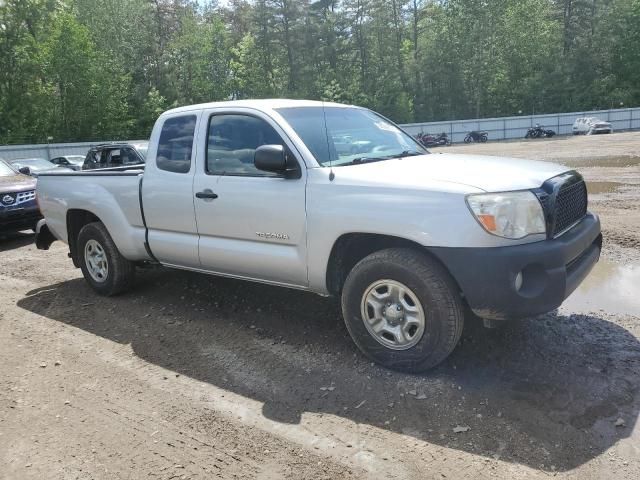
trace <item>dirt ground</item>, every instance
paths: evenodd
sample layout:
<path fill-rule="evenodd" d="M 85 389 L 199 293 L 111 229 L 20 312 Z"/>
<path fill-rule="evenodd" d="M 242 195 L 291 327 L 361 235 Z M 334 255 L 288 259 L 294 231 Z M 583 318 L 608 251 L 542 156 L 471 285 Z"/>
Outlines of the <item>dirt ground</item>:
<path fill-rule="evenodd" d="M 213 478 L 298 479 L 468 479 L 503 478 L 640 479 L 640 132 L 604 136 L 457 146 L 438 151 L 505 155 L 557 161 L 577 167 L 589 181 L 592 209 L 601 215 L 605 237 L 603 259 L 586 283 L 559 311 L 493 331 L 467 324 L 460 346 L 442 366 L 417 377 L 390 372 L 367 362 L 352 345 L 334 301 L 300 292 L 158 268 L 141 270 L 135 292 L 109 300 L 94 295 L 72 264 L 63 245 L 56 243 L 48 253 L 34 249 L 32 234 L 19 234 L 0 241 L 0 479 L 209 479 Z"/>

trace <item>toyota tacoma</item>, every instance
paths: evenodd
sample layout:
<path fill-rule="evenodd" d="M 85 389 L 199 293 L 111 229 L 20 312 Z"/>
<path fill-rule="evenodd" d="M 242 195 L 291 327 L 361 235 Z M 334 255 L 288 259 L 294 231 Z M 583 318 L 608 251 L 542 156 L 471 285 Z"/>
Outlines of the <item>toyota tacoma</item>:
<path fill-rule="evenodd" d="M 81 172 L 40 174 L 37 193 L 44 219 L 38 225 L 37 246 L 45 250 L 55 239 L 68 243 L 71 260 L 98 294 L 115 295 L 131 288 L 137 266 L 148 263 L 294 288 L 340 298 L 345 323 L 355 343 L 369 358 L 389 368 L 415 372 L 436 366 L 452 352 L 461 336 L 465 315 L 495 322 L 538 315 L 557 309 L 584 279 L 599 258 L 602 240 L 599 218 L 587 210 L 587 189 L 578 172 L 552 163 L 470 155 L 431 154 L 393 122 L 365 108 L 312 101 L 260 100 L 214 103 L 176 108 L 161 115 L 152 131 L 145 165 Z M 359 149 L 341 148 L 346 137 Z"/>

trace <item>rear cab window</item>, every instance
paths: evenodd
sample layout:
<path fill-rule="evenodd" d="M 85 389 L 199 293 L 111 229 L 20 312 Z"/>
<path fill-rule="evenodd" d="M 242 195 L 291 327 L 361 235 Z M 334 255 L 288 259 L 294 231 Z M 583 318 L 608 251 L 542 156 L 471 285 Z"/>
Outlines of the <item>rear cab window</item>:
<path fill-rule="evenodd" d="M 185 174 L 191 171 L 193 143 L 197 117 L 194 115 L 185 115 L 183 116 L 171 117 L 165 120 L 161 130 L 156 159 L 156 164 L 158 169 L 174 173 Z"/>
<path fill-rule="evenodd" d="M 121 165 L 122 163 L 121 151 L 118 147 L 118 149 L 113 149 L 109 150 L 109 154 L 107 162 L 110 165 L 108 166 Z"/>

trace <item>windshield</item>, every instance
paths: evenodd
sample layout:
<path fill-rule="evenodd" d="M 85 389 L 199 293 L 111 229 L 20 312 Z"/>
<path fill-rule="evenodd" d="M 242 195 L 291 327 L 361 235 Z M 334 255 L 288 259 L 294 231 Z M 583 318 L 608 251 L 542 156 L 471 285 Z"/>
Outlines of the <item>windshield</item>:
<path fill-rule="evenodd" d="M 8 165 L 2 161 L 0 161 L 0 176 L 12 176 L 16 175 L 16 172 Z"/>
<path fill-rule="evenodd" d="M 391 123 L 373 112 L 364 109 L 344 107 L 295 107 L 277 109 L 278 113 L 288 122 L 322 166 L 336 166 L 368 162 L 428 153 L 418 142 Z"/>
<path fill-rule="evenodd" d="M 28 167 L 33 170 L 44 170 L 51 169 L 55 168 L 55 165 L 44 159 L 18 159 L 20 160 L 11 161 L 12 165 L 17 168 Z"/>

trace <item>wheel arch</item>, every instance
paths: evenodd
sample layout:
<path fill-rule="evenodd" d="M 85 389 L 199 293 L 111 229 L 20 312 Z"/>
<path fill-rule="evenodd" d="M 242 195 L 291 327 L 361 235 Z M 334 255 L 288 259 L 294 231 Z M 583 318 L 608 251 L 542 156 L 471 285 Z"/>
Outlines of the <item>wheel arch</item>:
<path fill-rule="evenodd" d="M 374 252 L 391 248 L 406 248 L 418 251 L 428 256 L 439 264 L 450 275 L 460 292 L 461 290 L 457 281 L 445 264 L 426 247 L 414 241 L 402 237 L 373 233 L 354 232 L 341 235 L 333 244 L 327 265 L 326 276 L 326 284 L 328 292 L 332 295 L 340 295 L 343 286 L 348 274 L 358 262 Z"/>
<path fill-rule="evenodd" d="M 77 253 L 77 240 L 80 230 L 87 224 L 95 222 L 101 222 L 101 219 L 94 213 L 84 209 L 69 209 L 66 216 L 67 234 L 69 249 L 69 253 L 75 267 L 79 269 L 80 265 Z"/>

